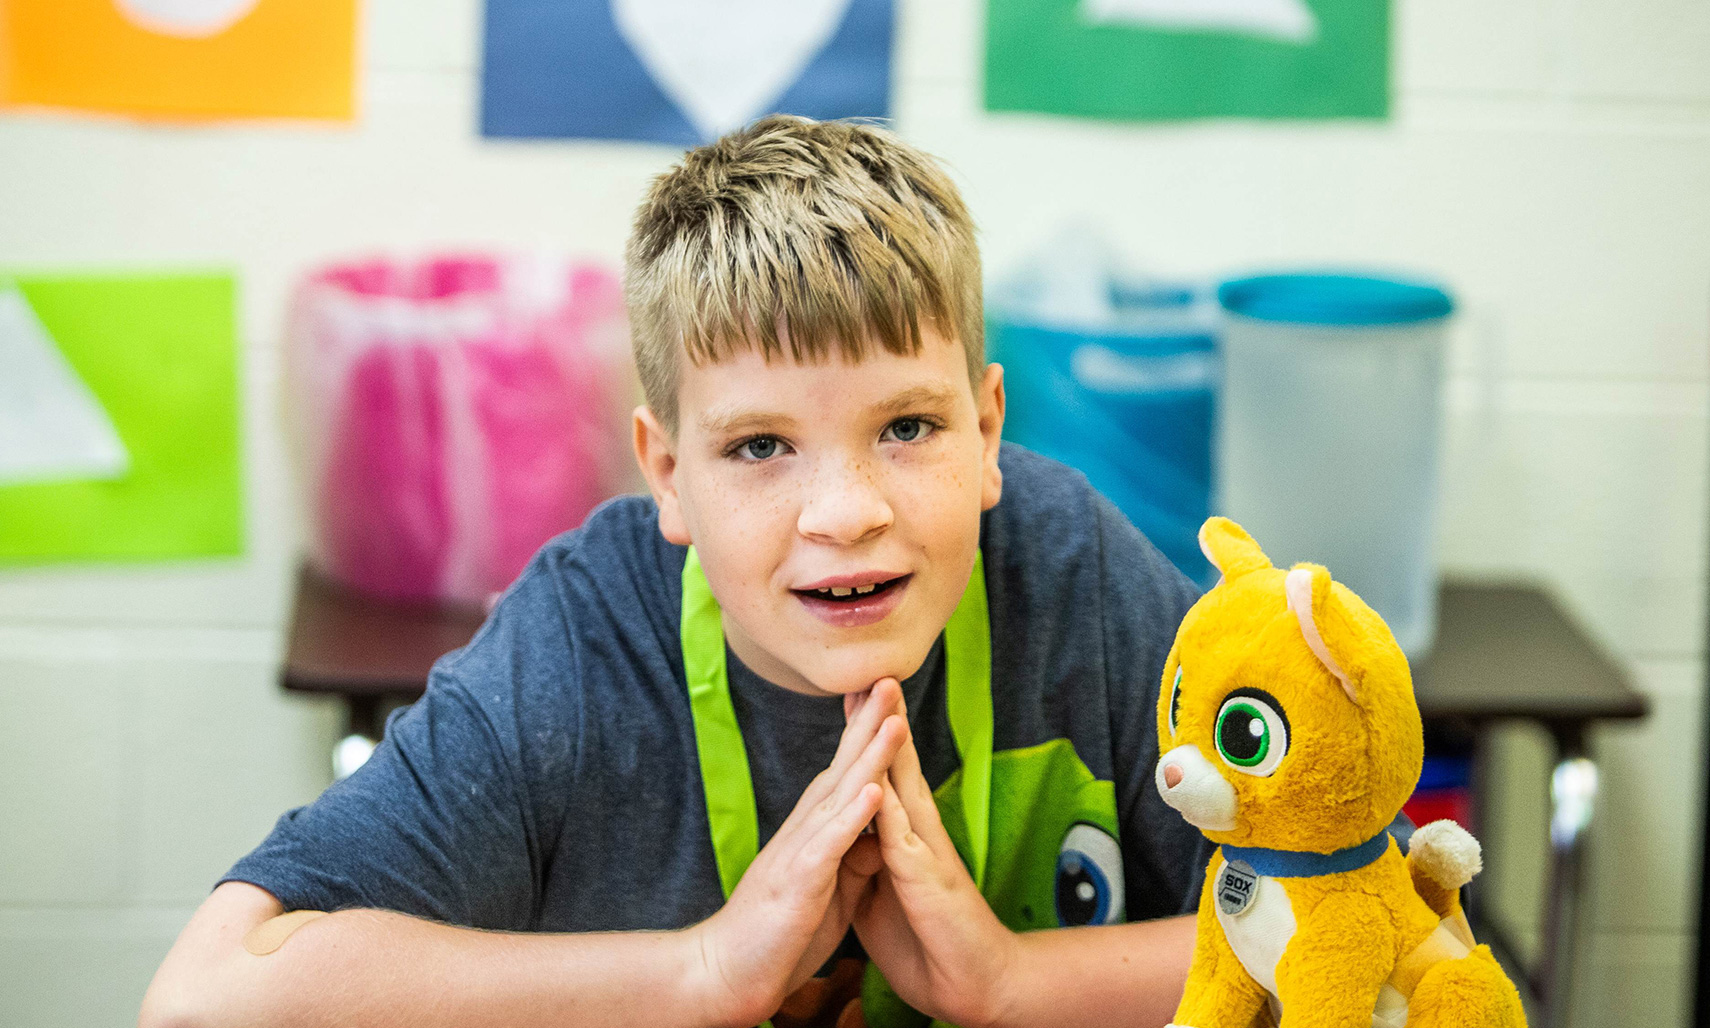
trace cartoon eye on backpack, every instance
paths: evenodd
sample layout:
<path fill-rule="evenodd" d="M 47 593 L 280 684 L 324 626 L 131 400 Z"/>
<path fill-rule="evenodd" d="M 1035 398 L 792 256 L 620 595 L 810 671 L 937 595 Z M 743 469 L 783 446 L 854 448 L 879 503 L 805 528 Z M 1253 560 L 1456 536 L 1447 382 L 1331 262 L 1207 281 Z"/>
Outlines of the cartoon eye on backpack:
<path fill-rule="evenodd" d="M 1196 950 L 1175 1028 L 1246 1028 L 1267 1011 L 1284 1028 L 1303 1023 L 1364 1028 L 1517 1028 L 1526 1024 L 1519 996 L 1486 947 L 1474 943 L 1457 892 L 1481 869 L 1478 843 L 1454 822 L 1438 821 L 1416 831 L 1406 858 L 1386 830 L 1419 780 L 1423 753 L 1422 728 L 1406 660 L 1384 621 L 1322 566 L 1276 569 L 1250 536 L 1229 519 L 1213 518 L 1200 529 L 1201 548 L 1224 576 L 1185 616 L 1166 664 L 1157 715 L 1162 755 L 1154 776 L 1163 799 L 1219 846 L 1208 866 L 1198 916 Z"/>

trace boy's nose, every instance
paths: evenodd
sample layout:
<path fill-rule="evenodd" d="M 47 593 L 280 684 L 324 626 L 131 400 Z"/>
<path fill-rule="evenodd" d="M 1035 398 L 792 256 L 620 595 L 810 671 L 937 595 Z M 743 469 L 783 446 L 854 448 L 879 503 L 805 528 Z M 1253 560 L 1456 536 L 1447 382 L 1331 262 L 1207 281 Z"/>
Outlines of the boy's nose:
<path fill-rule="evenodd" d="M 850 465 L 816 476 L 798 519 L 798 529 L 804 537 L 843 544 L 857 542 L 884 530 L 894 522 L 894 512 L 869 471 L 857 465 Z"/>

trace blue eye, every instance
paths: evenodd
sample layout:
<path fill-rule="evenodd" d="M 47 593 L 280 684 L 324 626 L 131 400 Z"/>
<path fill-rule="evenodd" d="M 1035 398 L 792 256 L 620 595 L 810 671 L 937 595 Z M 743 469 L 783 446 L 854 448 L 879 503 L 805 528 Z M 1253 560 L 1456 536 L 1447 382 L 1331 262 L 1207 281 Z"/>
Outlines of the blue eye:
<path fill-rule="evenodd" d="M 763 436 L 748 440 L 738 445 L 736 452 L 749 460 L 763 461 L 772 457 L 778 452 L 779 442 L 776 438 Z"/>
<path fill-rule="evenodd" d="M 1065 927 L 1123 922 L 1125 914 L 1125 887 L 1120 847 L 1112 836 L 1094 825 L 1078 823 L 1070 827 L 1062 842 L 1057 862 L 1055 886 L 1055 905 L 1059 924 Z"/>
<path fill-rule="evenodd" d="M 900 442 L 909 443 L 917 442 L 927 438 L 936 430 L 937 426 L 923 418 L 900 418 L 890 423 L 885 432 L 887 436 Z"/>

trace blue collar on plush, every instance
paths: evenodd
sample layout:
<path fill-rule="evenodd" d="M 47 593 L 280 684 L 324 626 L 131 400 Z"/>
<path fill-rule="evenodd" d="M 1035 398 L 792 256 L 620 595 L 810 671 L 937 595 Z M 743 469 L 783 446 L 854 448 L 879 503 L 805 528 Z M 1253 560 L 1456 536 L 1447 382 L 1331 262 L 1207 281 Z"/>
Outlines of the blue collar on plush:
<path fill-rule="evenodd" d="M 1225 862 L 1243 861 L 1261 876 L 1276 878 L 1300 878 L 1342 873 L 1362 868 L 1376 861 L 1389 847 L 1390 833 L 1386 830 L 1364 843 L 1328 854 L 1250 847 L 1222 846 L 1221 851 Z"/>

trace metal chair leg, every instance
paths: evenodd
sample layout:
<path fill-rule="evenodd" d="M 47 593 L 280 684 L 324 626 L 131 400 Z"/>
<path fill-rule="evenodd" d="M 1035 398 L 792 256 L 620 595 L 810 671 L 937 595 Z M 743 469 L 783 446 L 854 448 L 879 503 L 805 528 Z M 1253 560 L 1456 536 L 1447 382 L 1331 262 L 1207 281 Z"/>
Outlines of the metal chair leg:
<path fill-rule="evenodd" d="M 1595 812 L 1598 789 L 1598 768 L 1588 755 L 1582 726 L 1557 726 L 1554 731 L 1558 759 L 1551 776 L 1551 843 L 1543 937 L 1531 987 L 1541 1003 L 1545 1028 L 1568 1028 L 1573 981 L 1582 917 L 1582 889 L 1587 835 Z"/>

